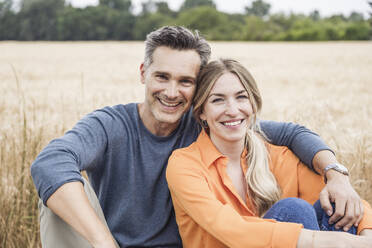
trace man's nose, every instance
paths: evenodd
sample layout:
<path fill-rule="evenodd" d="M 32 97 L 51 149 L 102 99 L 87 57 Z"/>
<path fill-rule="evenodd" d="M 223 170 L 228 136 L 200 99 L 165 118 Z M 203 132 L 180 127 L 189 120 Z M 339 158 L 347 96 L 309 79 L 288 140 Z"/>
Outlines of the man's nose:
<path fill-rule="evenodd" d="M 165 93 L 167 97 L 172 99 L 173 98 L 177 98 L 179 94 L 179 90 L 178 87 L 177 82 L 173 81 L 171 81 L 167 86 Z"/>

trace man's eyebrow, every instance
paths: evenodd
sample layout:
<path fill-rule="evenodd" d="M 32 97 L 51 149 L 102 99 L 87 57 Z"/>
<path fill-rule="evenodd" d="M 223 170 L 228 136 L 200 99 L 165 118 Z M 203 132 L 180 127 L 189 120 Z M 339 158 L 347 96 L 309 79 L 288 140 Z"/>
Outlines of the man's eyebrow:
<path fill-rule="evenodd" d="M 155 71 L 151 74 L 157 74 L 170 75 L 170 73 L 163 71 Z"/>
<path fill-rule="evenodd" d="M 188 76 L 181 76 L 181 79 L 186 79 L 194 81 L 196 80 L 196 77 Z"/>
<path fill-rule="evenodd" d="M 151 74 L 160 74 L 168 76 L 171 76 L 171 74 L 165 71 L 155 71 Z M 184 79 L 186 79 L 194 81 L 196 81 L 196 77 L 190 76 L 182 76 L 179 78 Z"/>

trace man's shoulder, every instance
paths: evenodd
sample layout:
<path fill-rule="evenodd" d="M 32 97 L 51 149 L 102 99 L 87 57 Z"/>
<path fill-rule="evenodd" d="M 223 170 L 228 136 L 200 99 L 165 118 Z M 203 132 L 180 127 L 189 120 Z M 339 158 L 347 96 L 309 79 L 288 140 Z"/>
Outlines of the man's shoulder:
<path fill-rule="evenodd" d="M 98 109 L 95 110 L 87 115 L 88 119 L 89 117 L 93 118 L 97 118 L 102 121 L 108 121 L 117 120 L 124 121 L 122 120 L 134 119 L 135 121 L 135 117 L 137 113 L 137 107 L 136 103 L 130 103 L 125 105 L 121 104 L 120 104 L 112 106 L 106 106 L 102 108 Z"/>
<path fill-rule="evenodd" d="M 201 130 L 201 127 L 196 120 L 193 115 L 192 109 L 190 109 L 184 114 L 181 120 L 180 128 L 185 135 L 189 135 L 194 134 L 194 140 L 198 136 Z"/>
<path fill-rule="evenodd" d="M 106 134 L 111 134 L 114 136 L 120 133 L 133 133 L 133 129 L 135 129 L 138 124 L 137 112 L 135 103 L 131 103 L 125 105 L 121 104 L 113 106 L 107 106 L 96 110 L 88 114 L 79 121 L 75 127 L 75 129 L 80 127 L 91 127 L 91 131 L 98 130 L 105 130 Z"/>
<path fill-rule="evenodd" d="M 137 112 L 137 104 L 135 103 L 130 103 L 126 104 L 119 104 L 111 106 L 106 106 L 96 110 L 92 112 L 95 113 L 101 113 L 101 112 L 109 114 L 116 114 L 130 113 L 130 114 L 135 112 L 136 110 Z"/>

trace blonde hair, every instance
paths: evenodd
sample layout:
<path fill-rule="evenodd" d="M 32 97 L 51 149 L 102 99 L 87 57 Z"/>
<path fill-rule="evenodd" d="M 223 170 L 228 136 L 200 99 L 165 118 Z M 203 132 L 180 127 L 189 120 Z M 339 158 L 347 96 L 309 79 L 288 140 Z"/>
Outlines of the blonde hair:
<path fill-rule="evenodd" d="M 231 59 L 221 59 L 208 63 L 200 72 L 197 81 L 197 86 L 196 93 L 193 100 L 193 113 L 198 122 L 202 123 L 200 117 L 202 113 L 204 105 L 215 83 L 221 75 L 228 73 L 232 73 L 237 76 L 248 94 L 253 110 L 250 127 L 247 131 L 245 141 L 245 146 L 247 153 L 246 157 L 248 168 L 246 174 L 247 191 L 250 199 L 255 206 L 257 214 L 261 217 L 280 197 L 280 191 L 275 178 L 271 172 L 269 166 L 269 158 L 267 149 L 263 139 L 265 136 L 261 130 L 256 118 L 257 113 L 262 109 L 262 99 L 256 83 L 254 79 L 247 69 L 242 66 L 239 62 Z"/>

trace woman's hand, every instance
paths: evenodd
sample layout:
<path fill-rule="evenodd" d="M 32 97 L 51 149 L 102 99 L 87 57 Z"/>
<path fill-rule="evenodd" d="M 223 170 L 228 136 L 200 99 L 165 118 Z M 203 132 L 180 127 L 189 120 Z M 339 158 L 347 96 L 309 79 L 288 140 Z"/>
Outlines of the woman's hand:
<path fill-rule="evenodd" d="M 314 231 L 305 229 L 302 229 L 297 244 L 297 248 L 372 248 L 372 236 L 358 236 L 343 232 L 318 231 Z"/>

